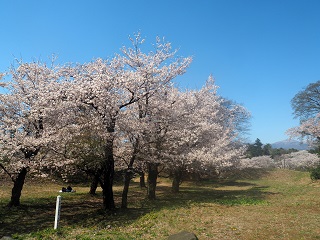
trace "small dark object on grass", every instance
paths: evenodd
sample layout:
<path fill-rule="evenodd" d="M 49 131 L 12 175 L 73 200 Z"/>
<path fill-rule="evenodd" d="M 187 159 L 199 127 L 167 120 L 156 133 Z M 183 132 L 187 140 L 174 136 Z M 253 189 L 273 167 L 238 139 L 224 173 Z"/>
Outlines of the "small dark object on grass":
<path fill-rule="evenodd" d="M 168 240 L 198 240 L 197 236 L 193 233 L 185 231 L 182 231 L 176 234 L 174 234 L 168 237 Z"/>

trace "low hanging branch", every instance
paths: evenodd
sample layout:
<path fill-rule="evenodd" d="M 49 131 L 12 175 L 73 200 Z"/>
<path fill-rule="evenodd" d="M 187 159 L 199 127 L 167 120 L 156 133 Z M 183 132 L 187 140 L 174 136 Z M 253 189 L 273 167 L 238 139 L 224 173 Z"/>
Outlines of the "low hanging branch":
<path fill-rule="evenodd" d="M 15 179 L 10 172 L 8 172 L 6 168 L 0 163 L 0 166 L 4 171 L 12 180 L 14 183 L 15 181 Z"/>

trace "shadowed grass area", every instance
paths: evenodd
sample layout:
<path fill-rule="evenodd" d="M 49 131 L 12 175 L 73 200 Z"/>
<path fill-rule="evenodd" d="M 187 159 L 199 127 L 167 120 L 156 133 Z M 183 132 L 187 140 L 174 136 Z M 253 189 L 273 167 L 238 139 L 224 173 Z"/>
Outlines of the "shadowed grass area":
<path fill-rule="evenodd" d="M 192 231 L 201 239 L 320 239 L 320 185 L 315 182 L 311 182 L 308 173 L 285 170 L 278 170 L 263 173 L 260 178 L 222 181 L 205 181 L 197 183 L 186 182 L 182 184 L 180 194 L 171 193 L 170 182 L 166 179 L 160 179 L 157 189 L 157 200 L 151 201 L 145 199 L 146 189 L 140 189 L 137 182 L 132 183 L 129 193 L 129 208 L 125 210 L 119 209 L 114 213 L 105 213 L 102 208 L 102 200 L 101 191 L 93 197 L 88 194 L 89 188 L 84 186 L 73 186 L 77 193 L 62 193 L 62 202 L 60 227 L 58 231 L 53 230 L 55 205 L 56 197 L 61 186 L 53 183 L 40 184 L 33 181 L 26 182 L 21 201 L 22 207 L 9 209 L 5 207 L 10 197 L 10 182 L 0 186 L 0 236 L 11 235 L 18 239 L 166 239 L 169 235 L 183 230 Z M 114 186 L 116 205 L 120 207 L 121 186 Z"/>

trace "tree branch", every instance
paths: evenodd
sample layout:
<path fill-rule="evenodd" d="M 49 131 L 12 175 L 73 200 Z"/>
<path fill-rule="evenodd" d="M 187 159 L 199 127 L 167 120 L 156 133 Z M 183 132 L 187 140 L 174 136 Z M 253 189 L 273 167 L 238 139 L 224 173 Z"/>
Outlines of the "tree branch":
<path fill-rule="evenodd" d="M 15 181 L 14 177 L 7 171 L 7 170 L 3 165 L 3 164 L 0 163 L 0 166 L 4 171 L 11 179 L 14 183 Z"/>

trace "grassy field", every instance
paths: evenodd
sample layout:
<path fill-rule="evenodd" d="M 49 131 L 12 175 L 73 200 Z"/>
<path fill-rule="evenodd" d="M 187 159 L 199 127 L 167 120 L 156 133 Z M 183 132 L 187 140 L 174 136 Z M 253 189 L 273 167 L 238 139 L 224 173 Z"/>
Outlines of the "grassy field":
<path fill-rule="evenodd" d="M 5 205 L 8 201 L 10 196 L 11 183 L 0 184 L 0 238 L 5 235 L 20 239 L 166 239 L 170 235 L 184 230 L 194 232 L 200 240 L 205 239 L 320 239 L 320 183 L 310 181 L 309 173 L 286 170 L 274 170 L 253 178 L 249 174 L 247 179 L 194 183 L 182 183 L 181 192 L 175 195 L 170 193 L 170 183 L 165 179 L 160 179 L 157 191 L 157 201 L 149 201 L 144 198 L 146 193 L 138 187 L 138 183 L 133 183 L 130 188 L 129 201 L 129 208 L 125 210 L 119 210 L 113 214 L 107 214 L 101 209 L 102 205 L 101 191 L 94 197 L 87 194 L 89 188 L 82 186 L 74 186 L 76 193 L 62 193 L 61 226 L 58 231 L 53 230 L 55 203 L 58 192 L 62 185 L 48 182 L 39 184 L 27 180 L 23 192 L 21 208 L 6 209 Z M 120 200 L 121 187 L 115 186 L 116 205 L 119 206 Z"/>

